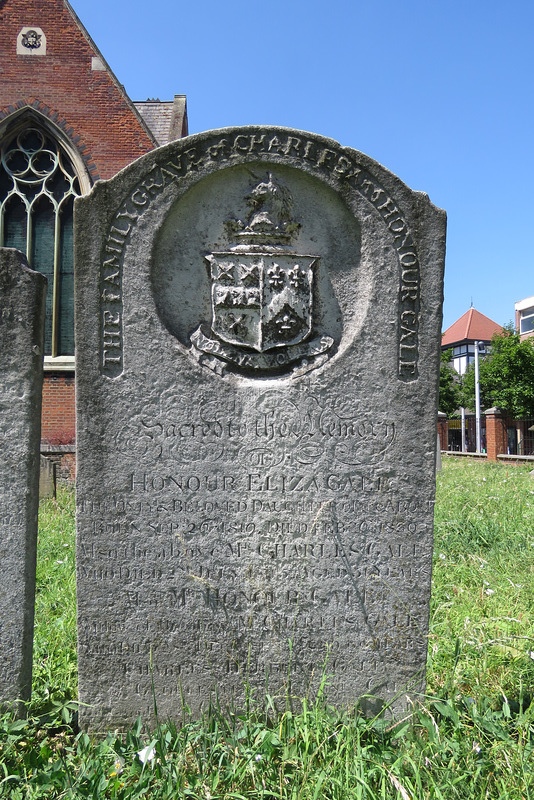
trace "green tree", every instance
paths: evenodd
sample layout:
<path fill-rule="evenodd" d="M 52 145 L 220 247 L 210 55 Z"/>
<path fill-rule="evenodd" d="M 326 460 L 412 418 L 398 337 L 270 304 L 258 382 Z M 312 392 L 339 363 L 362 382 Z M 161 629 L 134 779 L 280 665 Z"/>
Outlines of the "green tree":
<path fill-rule="evenodd" d="M 452 353 L 452 349 L 441 352 L 439 395 L 439 411 L 444 412 L 448 417 L 452 416 L 461 404 L 461 388 L 459 382 L 459 377 L 451 363 Z"/>
<path fill-rule="evenodd" d="M 481 408 L 497 407 L 506 411 L 514 418 L 534 416 L 534 338 L 521 339 L 510 324 L 501 335 L 495 335 L 491 341 L 491 354 L 486 358 L 479 361 L 479 376 Z M 475 382 L 474 365 L 472 365 L 463 377 L 462 387 L 463 403 L 466 407 L 475 408 Z"/>

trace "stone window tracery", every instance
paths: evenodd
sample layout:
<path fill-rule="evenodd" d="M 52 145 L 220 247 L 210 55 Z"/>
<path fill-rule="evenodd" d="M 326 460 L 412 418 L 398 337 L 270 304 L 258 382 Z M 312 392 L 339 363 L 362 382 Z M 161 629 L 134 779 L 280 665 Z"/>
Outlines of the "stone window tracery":
<path fill-rule="evenodd" d="M 16 247 L 25 253 L 31 267 L 46 275 L 48 282 L 45 336 L 45 356 L 74 355 L 73 241 L 73 200 L 81 194 L 79 181 L 71 159 L 55 139 L 47 132 L 33 124 L 5 138 L 0 147 L 0 246 Z"/>

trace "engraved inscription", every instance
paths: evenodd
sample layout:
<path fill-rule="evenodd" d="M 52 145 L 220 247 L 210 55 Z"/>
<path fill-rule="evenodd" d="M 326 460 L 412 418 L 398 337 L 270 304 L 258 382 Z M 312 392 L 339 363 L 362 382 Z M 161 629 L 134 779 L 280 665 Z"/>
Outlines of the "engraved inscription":
<path fill-rule="evenodd" d="M 418 348 L 420 301 L 420 266 L 415 241 L 403 211 L 383 186 L 356 161 L 350 150 L 326 148 L 319 142 L 304 137 L 266 131 L 239 134 L 231 140 L 224 136 L 212 135 L 184 152 L 173 155 L 173 159 L 155 166 L 149 175 L 134 188 L 119 208 L 108 231 L 101 268 L 101 287 L 102 309 L 116 313 L 122 310 L 122 273 L 125 248 L 131 231 L 141 216 L 167 187 L 184 179 L 194 180 L 201 170 L 202 175 L 223 165 L 258 160 L 308 168 L 319 177 L 325 177 L 337 187 L 350 187 L 371 204 L 383 220 L 392 239 L 399 265 L 398 314 L 398 378 L 408 383 L 418 377 Z M 231 342 L 220 344 L 199 330 L 193 339 L 194 346 L 245 369 L 255 369 L 255 359 L 246 354 L 240 356 L 232 348 Z M 122 373 L 122 321 L 119 322 L 114 348 L 107 346 L 103 319 L 101 325 L 101 371 L 110 378 Z M 252 305 L 241 305 L 223 315 L 228 333 L 236 333 L 242 341 L 244 327 L 251 323 L 247 315 L 253 306 L 253 293 L 246 296 Z M 291 313 L 284 307 L 273 327 L 275 337 L 282 331 L 288 332 L 292 321 Z M 262 354 L 260 370 L 286 366 L 288 360 L 269 358 Z M 325 352 L 327 345 L 324 336 L 321 341 L 310 343 L 312 357 Z M 249 219 L 260 227 L 262 211 Z"/>
<path fill-rule="evenodd" d="M 397 423 L 377 411 L 373 417 L 364 412 L 354 416 L 354 404 L 346 407 L 338 398 L 333 403 L 309 393 L 299 402 L 281 402 L 276 393 L 264 392 L 247 409 L 235 403 L 229 407 L 211 402 L 200 402 L 197 413 L 186 421 L 175 418 L 172 409 L 173 400 L 158 396 L 159 413 L 135 416 L 121 433 L 121 441 L 125 439 L 129 447 L 140 456 L 149 456 L 153 459 L 168 458 L 180 463 L 228 463 L 239 459 L 244 465 L 271 469 L 280 465 L 296 467 L 313 464 L 323 457 L 331 464 L 357 467 L 363 463 L 379 464 L 397 439 Z M 182 447 L 189 443 L 195 447 Z"/>
<path fill-rule="evenodd" d="M 80 236 L 81 281 L 92 293 L 86 309 L 78 298 L 77 334 L 86 371 L 80 384 L 80 484 L 77 497 L 79 616 L 80 721 L 96 730 L 125 725 L 139 716 L 153 722 L 155 697 L 160 713 L 173 719 L 186 703 L 197 716 L 216 695 L 222 707 L 242 708 L 244 687 L 272 696 L 274 705 L 323 692 L 326 702 L 350 707 L 359 699 L 370 714 L 405 712 L 406 695 L 423 691 L 431 577 L 436 379 L 444 214 L 368 157 L 317 136 L 275 128 L 251 127 L 200 134 L 156 150 L 80 204 L 96 220 L 107 219 L 100 242 Z M 83 332 L 96 329 L 90 313 L 99 297 L 100 360 L 90 358 Z M 101 272 L 94 272 L 93 253 L 99 253 Z M 421 278 L 418 249 L 426 256 Z"/>

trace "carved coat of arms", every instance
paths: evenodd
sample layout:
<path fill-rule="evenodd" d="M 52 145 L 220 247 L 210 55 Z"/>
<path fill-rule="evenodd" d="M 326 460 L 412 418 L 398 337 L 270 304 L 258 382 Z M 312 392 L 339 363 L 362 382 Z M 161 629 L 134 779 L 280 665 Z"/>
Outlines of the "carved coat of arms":
<path fill-rule="evenodd" d="M 207 332 L 202 325 L 192 336 L 191 340 L 196 350 L 234 364 L 243 369 L 262 370 L 280 369 L 286 365 L 305 358 L 315 358 L 331 348 L 333 340 L 327 336 L 313 337 L 313 321 L 315 274 L 319 260 L 318 256 L 296 253 L 289 244 L 300 227 L 291 217 L 292 198 L 288 190 L 270 175 L 267 180 L 259 183 L 248 196 L 250 211 L 246 222 L 231 220 L 225 224 L 237 243 L 226 251 L 212 252 L 206 256 L 211 285 L 212 328 Z"/>
<path fill-rule="evenodd" d="M 31 50 L 41 48 L 41 43 L 42 35 L 34 30 L 30 30 L 22 35 L 22 45 L 26 48 Z"/>

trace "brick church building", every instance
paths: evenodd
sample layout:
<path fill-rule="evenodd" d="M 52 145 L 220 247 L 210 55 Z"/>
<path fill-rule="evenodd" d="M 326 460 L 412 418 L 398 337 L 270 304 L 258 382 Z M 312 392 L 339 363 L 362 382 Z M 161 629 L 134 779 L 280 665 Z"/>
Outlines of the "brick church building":
<path fill-rule="evenodd" d="M 75 424 L 74 407 L 74 380 L 75 362 L 73 294 L 73 206 L 75 197 L 87 193 L 98 179 L 108 179 L 137 158 L 164 143 L 188 134 L 185 95 L 176 95 L 169 103 L 152 100 L 132 103 L 67 0 L 0 0 L 0 246 L 15 247 L 25 252 L 30 266 L 48 276 L 46 319 L 42 425 L 42 452 L 63 461 L 64 470 L 74 463 Z"/>

